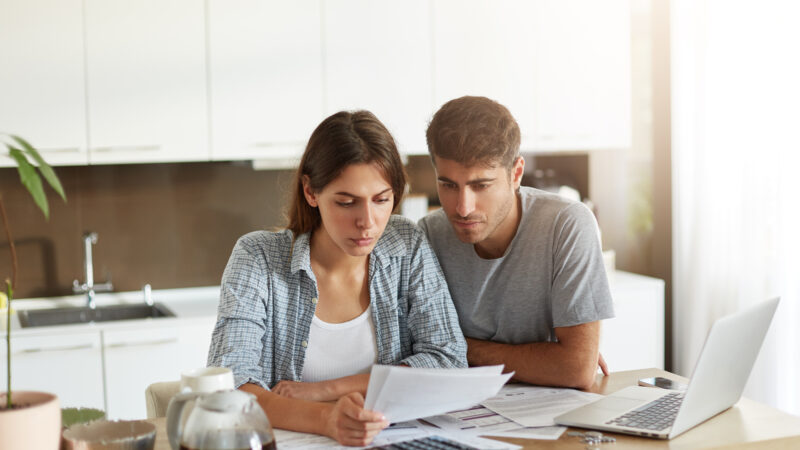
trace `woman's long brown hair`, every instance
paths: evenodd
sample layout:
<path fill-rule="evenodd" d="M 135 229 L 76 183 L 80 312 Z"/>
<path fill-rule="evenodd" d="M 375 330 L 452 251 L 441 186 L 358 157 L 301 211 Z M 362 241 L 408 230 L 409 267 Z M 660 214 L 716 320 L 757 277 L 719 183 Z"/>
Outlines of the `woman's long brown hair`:
<path fill-rule="evenodd" d="M 321 219 L 318 209 L 310 206 L 306 201 L 303 191 L 303 178 L 307 175 L 312 192 L 319 192 L 342 173 L 351 164 L 374 163 L 381 169 L 394 194 L 394 212 L 402 200 L 407 180 L 406 172 L 392 136 L 383 124 L 369 111 L 360 110 L 351 112 L 344 111 L 336 113 L 327 118 L 315 129 L 310 138 L 293 181 L 294 187 L 289 207 L 287 228 L 291 230 L 295 236 L 312 231 L 320 225 Z"/>

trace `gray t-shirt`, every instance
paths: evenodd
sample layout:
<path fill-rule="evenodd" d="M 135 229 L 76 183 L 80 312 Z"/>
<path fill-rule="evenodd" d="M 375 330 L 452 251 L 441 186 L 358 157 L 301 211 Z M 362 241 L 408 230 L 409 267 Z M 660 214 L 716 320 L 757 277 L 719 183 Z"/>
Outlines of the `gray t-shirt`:
<path fill-rule="evenodd" d="M 483 259 L 477 255 L 472 244 L 463 243 L 456 236 L 443 210 L 438 210 L 420 220 L 420 225 L 426 233 L 443 269 L 465 336 L 504 343 L 557 342 L 553 327 L 566 327 L 613 317 L 613 306 L 603 261 L 597 224 L 591 211 L 584 205 L 547 192 L 527 187 L 520 187 L 522 217 L 516 234 L 503 256 L 496 259 Z"/>

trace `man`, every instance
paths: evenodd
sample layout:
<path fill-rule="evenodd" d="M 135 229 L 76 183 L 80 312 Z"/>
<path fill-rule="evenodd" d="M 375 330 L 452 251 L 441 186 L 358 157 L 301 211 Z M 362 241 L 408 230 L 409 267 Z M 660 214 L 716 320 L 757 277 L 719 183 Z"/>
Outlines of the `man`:
<path fill-rule="evenodd" d="M 462 97 L 446 103 L 434 116 L 427 130 L 427 143 L 437 175 L 439 198 L 443 207 L 420 221 L 441 263 L 468 345 L 469 365 L 505 364 L 506 370 L 516 372 L 515 379 L 534 384 L 587 389 L 593 384 L 599 357 L 601 368 L 607 371 L 599 355 L 600 320 L 613 317 L 613 306 L 603 263 L 597 224 L 590 210 L 581 203 L 570 201 L 553 194 L 520 185 L 524 170 L 524 159 L 519 156 L 520 132 L 517 123 L 505 107 L 485 97 Z"/>

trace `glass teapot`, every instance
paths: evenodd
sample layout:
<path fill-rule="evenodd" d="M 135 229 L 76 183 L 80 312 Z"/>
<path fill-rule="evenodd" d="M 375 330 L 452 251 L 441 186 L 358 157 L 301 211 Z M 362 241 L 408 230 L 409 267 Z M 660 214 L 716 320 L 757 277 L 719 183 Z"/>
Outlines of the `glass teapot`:
<path fill-rule="evenodd" d="M 192 393 L 178 394 L 170 406 L 167 419 L 171 446 L 182 449 L 257 450 L 276 449 L 274 435 L 268 419 L 253 394 L 237 390 L 227 390 L 204 394 Z M 180 420 L 186 416 L 186 421 Z"/>

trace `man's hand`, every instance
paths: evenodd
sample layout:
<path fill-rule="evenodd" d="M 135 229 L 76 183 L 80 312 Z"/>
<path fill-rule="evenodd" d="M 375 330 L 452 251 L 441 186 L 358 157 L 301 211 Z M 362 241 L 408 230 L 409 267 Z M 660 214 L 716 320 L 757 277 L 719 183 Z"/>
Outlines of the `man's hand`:
<path fill-rule="evenodd" d="M 360 393 L 354 392 L 340 398 L 328 414 L 326 421 L 326 434 L 341 444 L 351 446 L 365 446 L 371 443 L 374 438 L 378 433 L 390 424 L 381 413 L 370 411 L 364 409 L 364 398 Z"/>
<path fill-rule="evenodd" d="M 609 372 L 608 367 L 601 353 L 598 353 L 598 365 L 602 372 L 604 376 L 608 376 Z"/>
<path fill-rule="evenodd" d="M 336 400 L 338 397 L 333 393 L 329 382 L 302 382 L 282 380 L 272 388 L 272 392 L 279 395 L 290 398 L 312 401 L 329 401 Z"/>

